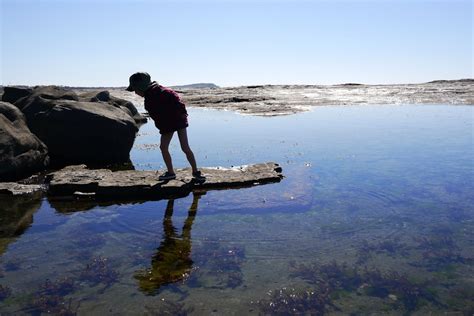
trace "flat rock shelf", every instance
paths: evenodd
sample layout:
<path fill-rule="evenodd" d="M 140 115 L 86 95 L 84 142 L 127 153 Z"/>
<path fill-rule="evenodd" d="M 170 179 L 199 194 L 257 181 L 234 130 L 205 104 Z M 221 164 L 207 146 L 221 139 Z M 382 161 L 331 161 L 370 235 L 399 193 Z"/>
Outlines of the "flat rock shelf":
<path fill-rule="evenodd" d="M 273 162 L 236 166 L 230 168 L 216 167 L 201 168 L 202 173 L 207 179 L 200 184 L 193 179 L 189 168 L 176 170 L 176 179 L 168 181 L 158 181 L 161 171 L 139 171 L 135 170 L 117 171 L 112 171 L 108 169 L 89 169 L 84 165 L 69 166 L 48 175 L 49 186 L 48 193 L 49 197 L 62 197 L 89 198 L 103 200 L 158 199 L 170 198 L 188 195 L 192 191 L 238 188 L 247 187 L 280 181 L 283 177 L 281 167 Z"/>
<path fill-rule="evenodd" d="M 41 194 L 45 189 L 46 188 L 42 185 L 30 184 L 23 184 L 12 182 L 0 182 L 0 198 L 2 195 L 15 196 L 28 196 L 35 195 L 39 192 Z"/>

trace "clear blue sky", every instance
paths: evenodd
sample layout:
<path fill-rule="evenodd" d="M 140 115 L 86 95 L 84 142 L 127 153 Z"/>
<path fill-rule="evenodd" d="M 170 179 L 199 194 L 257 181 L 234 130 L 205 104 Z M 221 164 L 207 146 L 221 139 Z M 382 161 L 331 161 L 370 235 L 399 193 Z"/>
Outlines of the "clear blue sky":
<path fill-rule="evenodd" d="M 23 84 L 27 85 L 50 84 L 81 86 L 123 86 L 127 84 L 129 75 L 136 71 L 148 71 L 156 81 L 166 85 L 212 82 L 222 86 L 232 86 L 254 84 L 327 84 L 351 82 L 370 83 L 414 83 L 440 79 L 473 78 L 473 0 L 395 0 L 351 1 L 247 0 L 185 1 L 61 0 L 1 0 L 1 85 Z"/>

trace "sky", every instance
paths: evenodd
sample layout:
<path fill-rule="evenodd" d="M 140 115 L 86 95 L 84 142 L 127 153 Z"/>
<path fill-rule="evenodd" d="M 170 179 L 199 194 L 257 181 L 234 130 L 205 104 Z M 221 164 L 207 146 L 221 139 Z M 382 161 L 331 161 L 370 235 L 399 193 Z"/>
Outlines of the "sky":
<path fill-rule="evenodd" d="M 55 85 L 104 87 L 127 86 L 130 74 L 139 71 L 146 71 L 157 81 L 164 85 L 176 85 L 205 82 L 225 86 L 264 84 L 320 84 L 363 83 L 370 84 L 419 83 L 433 80 L 473 78 L 473 0 L 467 0 L 273 0 L 175 0 L 169 1 L 131 0 L 0 0 L 1 68 L 0 85 Z"/>

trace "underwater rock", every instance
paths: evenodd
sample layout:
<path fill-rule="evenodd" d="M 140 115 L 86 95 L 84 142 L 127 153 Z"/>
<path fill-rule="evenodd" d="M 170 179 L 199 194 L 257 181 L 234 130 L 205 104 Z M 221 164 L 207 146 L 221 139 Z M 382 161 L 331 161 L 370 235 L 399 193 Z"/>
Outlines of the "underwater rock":
<path fill-rule="evenodd" d="M 203 183 L 198 183 L 192 178 L 190 168 L 176 169 L 176 179 L 168 181 L 159 181 L 158 177 L 162 172 L 129 170 L 114 172 L 108 169 L 87 169 L 85 165 L 69 166 L 48 175 L 49 185 L 48 193 L 50 197 L 59 196 L 71 196 L 77 198 L 83 197 L 85 192 L 87 197 L 102 200 L 126 200 L 143 198 L 156 200 L 166 198 L 185 196 L 194 190 L 226 189 L 240 187 L 245 187 L 274 182 L 279 182 L 283 176 L 281 168 L 278 164 L 271 162 L 256 164 L 228 168 L 217 167 L 211 168 L 200 168 L 206 179 Z"/>

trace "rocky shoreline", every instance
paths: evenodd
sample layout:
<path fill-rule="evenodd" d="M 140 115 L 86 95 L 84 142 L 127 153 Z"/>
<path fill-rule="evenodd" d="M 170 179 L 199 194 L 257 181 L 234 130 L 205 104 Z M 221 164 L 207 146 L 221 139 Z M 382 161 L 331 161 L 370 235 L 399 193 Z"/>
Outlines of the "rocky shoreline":
<path fill-rule="evenodd" d="M 58 167 L 75 164 L 98 164 L 123 163 L 129 161 L 129 155 L 139 128 L 147 119 L 141 115 L 132 103 L 126 100 L 113 97 L 108 91 L 95 91 L 78 94 L 71 90 L 55 86 L 46 86 L 33 88 L 15 87 L 5 87 L 0 105 L 0 181 L 18 180 L 49 167 Z"/>
<path fill-rule="evenodd" d="M 474 79 L 464 79 L 449 81 L 437 81 L 421 84 L 375 85 L 354 84 L 352 83 L 339 85 L 268 85 L 233 87 L 194 89 L 176 89 L 188 107 L 206 108 L 235 111 L 242 114 L 265 116 L 287 115 L 307 111 L 315 106 L 344 105 L 418 104 L 474 105 Z M 126 99 L 134 103 L 137 108 L 144 111 L 141 107 L 142 99 L 120 88 L 111 88 L 110 93 L 116 97 Z"/>
<path fill-rule="evenodd" d="M 222 189 L 250 186 L 278 181 L 282 178 L 281 169 L 276 163 L 267 163 L 243 166 L 239 168 L 200 168 L 207 178 L 203 183 L 195 183 L 188 170 L 177 170 L 177 179 L 165 182 L 158 180 L 157 171 L 124 170 L 115 172 L 102 166 L 117 164 L 123 165 L 129 162 L 130 151 L 139 128 L 147 120 L 138 111 L 132 102 L 111 95 L 109 91 L 76 91 L 56 86 L 32 87 L 5 87 L 0 104 L 0 182 L 0 196 L 38 198 L 45 193 L 49 196 L 54 196 L 106 200 L 137 199 L 141 198 L 156 199 L 187 195 L 197 186 L 199 190 Z M 45 178 L 34 176 L 52 170 Z M 102 169 L 87 168 L 100 165 Z"/>
<path fill-rule="evenodd" d="M 24 179 L 38 171 L 65 166 L 90 163 L 100 166 L 118 162 L 127 162 L 139 126 L 147 120 L 142 98 L 121 88 L 111 88 L 107 90 L 100 90 L 96 88 L 69 88 L 53 86 L 31 87 L 1 87 L 0 117 L 1 121 L 0 138 L 0 181 L 7 181 Z M 378 85 L 348 84 L 327 86 L 317 85 L 266 85 L 223 88 L 217 87 L 177 87 L 176 91 L 180 94 L 187 106 L 235 111 L 243 114 L 269 116 L 286 115 L 309 110 L 314 106 L 384 104 L 437 104 L 474 105 L 474 78 L 450 81 L 435 81 L 423 84 L 387 85 Z M 0 191 L 12 195 L 28 193 L 31 188 L 25 188 L 20 184 L 4 184 Z M 35 187 L 35 191 L 42 188 Z M 21 183 L 32 182 L 27 180 Z"/>

